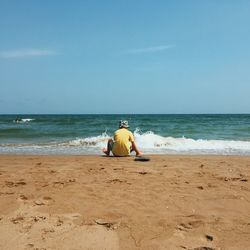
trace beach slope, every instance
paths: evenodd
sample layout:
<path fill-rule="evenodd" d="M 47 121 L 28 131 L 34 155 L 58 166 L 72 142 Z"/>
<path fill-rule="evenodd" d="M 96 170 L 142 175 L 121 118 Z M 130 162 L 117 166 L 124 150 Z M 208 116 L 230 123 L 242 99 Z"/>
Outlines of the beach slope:
<path fill-rule="evenodd" d="M 35 249 L 39 250 L 114 249 L 237 249 L 249 249 L 250 229 L 250 157 L 222 156 L 151 156 L 151 162 L 136 162 L 133 157 L 119 158 L 96 156 L 34 156 L 0 155 L 0 249 L 9 250 Z"/>

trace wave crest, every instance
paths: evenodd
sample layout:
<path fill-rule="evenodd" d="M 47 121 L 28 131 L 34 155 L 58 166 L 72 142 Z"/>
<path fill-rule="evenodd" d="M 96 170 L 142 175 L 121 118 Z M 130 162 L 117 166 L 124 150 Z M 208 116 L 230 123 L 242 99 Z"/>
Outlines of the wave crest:
<path fill-rule="evenodd" d="M 139 130 L 141 129 L 136 129 L 134 132 L 135 139 L 138 146 L 142 151 L 143 153 L 160 154 L 177 154 L 181 153 L 188 154 L 207 154 L 250 155 L 250 141 L 217 140 L 196 139 L 181 137 L 182 138 L 166 137 L 162 136 L 150 131 L 144 133 Z M 100 148 L 106 147 L 108 139 L 112 137 L 105 132 L 100 135 L 91 137 L 81 138 L 76 138 L 76 139 L 64 142 L 56 142 L 44 144 L 40 144 L 6 145 L 2 144 L 0 148 L 0 152 L 7 152 L 26 151 L 28 152 L 37 150 L 46 153 L 52 151 L 62 153 L 87 153 L 100 154 Z"/>
<path fill-rule="evenodd" d="M 164 137 L 155 133 L 151 131 L 148 131 L 144 133 L 139 130 L 141 129 L 136 129 L 134 132 L 134 136 L 137 144 L 139 148 L 143 151 L 147 153 L 169 153 L 173 152 L 180 153 L 193 153 L 232 154 L 250 154 L 250 141 L 244 141 L 222 140 L 208 140 L 202 139 L 194 140 L 196 139 L 182 137 L 180 138 L 168 137 Z M 106 147 L 107 141 L 110 137 L 106 132 L 98 136 L 84 138 L 80 138 L 64 143 L 64 145 L 73 146 L 81 146 L 85 147 L 98 148 Z"/>
<path fill-rule="evenodd" d="M 24 119 L 17 120 L 13 120 L 13 122 L 18 123 L 24 123 L 29 122 L 34 120 L 36 119 L 28 118 L 22 118 Z"/>
<path fill-rule="evenodd" d="M 169 137 L 165 137 L 155 134 L 151 130 L 145 133 L 141 133 L 140 130 L 136 130 L 134 133 L 138 146 L 143 149 L 162 149 L 179 152 L 193 152 L 202 153 L 200 152 L 207 153 L 233 153 L 239 152 L 246 153 L 250 154 L 250 141 L 244 141 L 222 140 L 211 140 L 199 139 L 197 140 L 183 137 L 179 138 Z"/>
<path fill-rule="evenodd" d="M 111 137 L 105 132 L 101 134 L 102 135 L 92 137 L 82 138 L 78 138 L 74 140 L 68 141 L 70 142 L 64 143 L 65 144 L 71 146 L 79 146 L 96 147 L 102 147 L 106 146 L 107 142 L 107 140 Z"/>

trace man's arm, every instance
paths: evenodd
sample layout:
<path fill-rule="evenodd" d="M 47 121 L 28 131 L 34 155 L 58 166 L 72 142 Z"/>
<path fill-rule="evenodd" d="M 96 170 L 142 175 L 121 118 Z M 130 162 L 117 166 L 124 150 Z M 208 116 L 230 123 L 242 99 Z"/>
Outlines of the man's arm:
<path fill-rule="evenodd" d="M 141 156 L 141 153 L 138 148 L 134 141 L 132 141 L 132 149 L 136 152 L 136 156 Z"/>

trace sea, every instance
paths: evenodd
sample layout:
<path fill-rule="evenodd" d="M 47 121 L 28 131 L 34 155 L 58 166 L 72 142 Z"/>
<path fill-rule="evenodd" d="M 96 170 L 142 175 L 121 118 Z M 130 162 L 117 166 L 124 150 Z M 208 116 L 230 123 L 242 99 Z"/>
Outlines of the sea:
<path fill-rule="evenodd" d="M 160 114 L 104 115 L 30 115 L 18 115 L 21 119 L 16 123 L 16 115 L 0 115 L 0 154 L 38 154 L 42 155 L 46 154 L 58 155 L 62 154 L 77 155 L 102 155 L 102 149 L 107 145 L 107 140 L 113 136 L 114 131 L 118 129 L 119 120 L 128 120 L 130 127 L 129 129 L 133 132 L 137 145 L 144 154 L 186 154 L 190 155 L 195 154 L 232 155 L 250 155 L 250 114 L 205 114 L 188 114 L 180 115 Z"/>

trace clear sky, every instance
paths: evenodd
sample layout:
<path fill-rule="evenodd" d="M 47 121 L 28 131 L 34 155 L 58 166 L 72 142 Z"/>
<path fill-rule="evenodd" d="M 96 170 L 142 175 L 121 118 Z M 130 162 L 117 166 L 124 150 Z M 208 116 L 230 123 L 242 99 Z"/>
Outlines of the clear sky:
<path fill-rule="evenodd" d="M 57 0 L 0 0 L 0 114 L 13 113 L 119 113 L 250 113 L 250 1 L 238 0 L 177 0 L 173 1 L 163 0 L 140 1 L 130 0 L 98 0 Z"/>

